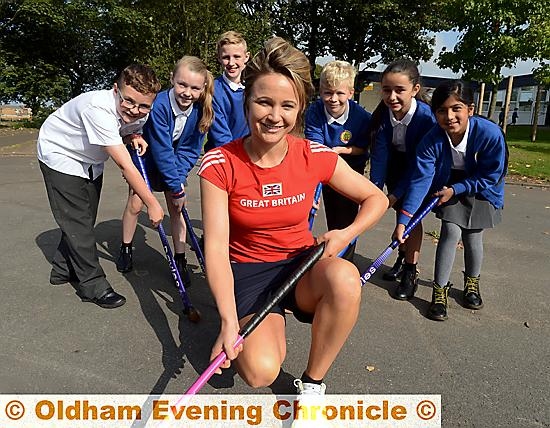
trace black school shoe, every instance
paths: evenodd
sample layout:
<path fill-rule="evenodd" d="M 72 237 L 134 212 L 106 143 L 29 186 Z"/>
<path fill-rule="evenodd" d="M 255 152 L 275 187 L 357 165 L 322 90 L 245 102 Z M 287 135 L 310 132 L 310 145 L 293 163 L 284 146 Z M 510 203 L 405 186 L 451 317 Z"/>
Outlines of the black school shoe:
<path fill-rule="evenodd" d="M 93 303 L 103 308 L 107 309 L 111 309 L 119 307 L 126 303 L 126 298 L 123 296 L 117 293 L 111 288 L 109 287 L 101 297 L 97 298 L 91 298 L 81 297 L 82 302 L 88 302 Z"/>
<path fill-rule="evenodd" d="M 184 284 L 185 289 L 189 289 L 192 285 L 186 258 L 184 254 L 176 254 L 174 258 L 175 263 L 179 273 L 180 277 Z"/>
<path fill-rule="evenodd" d="M 132 245 L 121 244 L 119 255 L 116 261 L 116 267 L 118 272 L 125 273 L 129 272 L 133 269 L 132 250 Z"/>
<path fill-rule="evenodd" d="M 404 259 L 405 255 L 404 252 L 399 252 L 398 256 L 395 263 L 390 270 L 384 273 L 382 277 L 384 280 L 389 281 L 396 281 L 403 273 L 403 269 Z"/>
<path fill-rule="evenodd" d="M 403 270 L 400 282 L 395 289 L 393 297 L 398 300 L 410 300 L 414 295 L 418 288 L 418 272 L 416 269 L 416 264 L 412 265 L 406 264 Z"/>

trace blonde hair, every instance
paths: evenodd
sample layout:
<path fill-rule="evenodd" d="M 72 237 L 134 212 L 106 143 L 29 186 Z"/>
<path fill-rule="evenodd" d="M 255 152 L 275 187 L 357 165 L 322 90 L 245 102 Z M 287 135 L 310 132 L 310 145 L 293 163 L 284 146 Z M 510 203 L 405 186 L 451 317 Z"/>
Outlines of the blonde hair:
<path fill-rule="evenodd" d="M 350 89 L 354 90 L 355 79 L 357 72 L 354 66 L 353 66 L 347 61 L 336 60 L 328 63 L 322 69 L 320 76 L 320 85 L 331 88 L 335 88 L 341 85 L 342 83 L 346 83 Z"/>
<path fill-rule="evenodd" d="M 258 78 L 266 74 L 278 73 L 283 75 L 290 79 L 295 87 L 300 107 L 296 123 L 295 131 L 301 131 L 303 122 L 303 115 L 309 100 L 313 93 L 313 89 L 309 62 L 306 56 L 287 41 L 279 37 L 273 37 L 265 42 L 263 49 L 255 55 L 253 59 L 247 63 L 242 75 L 242 80 L 245 86 L 244 93 L 244 98 L 245 112 L 248 113 L 248 103 L 250 99 L 253 85 Z"/>
<path fill-rule="evenodd" d="M 231 31 L 224 32 L 219 38 L 217 42 L 217 51 L 218 55 L 223 46 L 230 44 L 239 45 L 237 44 L 242 44 L 246 53 L 247 49 L 247 45 L 246 41 L 241 33 L 235 31 L 229 30 Z"/>
<path fill-rule="evenodd" d="M 193 56 L 183 56 L 175 65 L 173 71 L 173 75 L 176 75 L 180 67 L 185 67 L 190 71 L 201 74 L 205 80 L 205 86 L 197 102 L 201 104 L 202 108 L 202 116 L 199 123 L 199 131 L 202 133 L 206 133 L 212 124 L 214 117 L 214 113 L 212 104 L 214 89 L 214 80 L 211 72 L 207 68 L 204 62 L 200 58 Z"/>

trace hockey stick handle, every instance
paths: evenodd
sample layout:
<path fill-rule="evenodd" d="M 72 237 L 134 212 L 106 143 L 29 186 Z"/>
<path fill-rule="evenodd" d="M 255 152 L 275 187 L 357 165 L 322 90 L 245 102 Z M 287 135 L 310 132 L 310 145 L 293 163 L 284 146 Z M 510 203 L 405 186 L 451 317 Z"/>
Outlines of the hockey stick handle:
<path fill-rule="evenodd" d="M 361 277 L 361 285 L 365 284 L 379 268 L 390 255 L 395 248 L 399 245 L 399 241 L 395 238 L 391 243 L 372 263 L 367 269 Z M 424 209 L 410 220 L 404 231 L 403 236 L 405 239 L 409 236 L 411 232 L 434 207 L 435 207 L 439 200 L 439 198 L 435 197 L 426 205 Z"/>
<path fill-rule="evenodd" d="M 314 202 L 317 206 L 319 203 L 322 191 L 322 183 L 318 183 L 315 190 L 314 197 Z M 317 208 L 313 207 L 312 207 L 309 214 L 308 218 L 309 226 L 309 230 L 312 230 L 316 212 L 317 212 Z"/>
<path fill-rule="evenodd" d="M 297 268 L 285 281 L 268 302 L 260 309 L 255 314 L 240 331 L 233 347 L 237 348 L 244 340 L 261 322 L 268 314 L 272 308 L 282 300 L 297 283 L 308 270 L 317 262 L 324 252 L 325 244 L 321 243 L 313 249 Z M 206 383 L 227 358 L 226 353 L 222 351 L 210 364 L 190 388 L 186 391 L 184 396 L 193 395 L 197 393 Z"/>

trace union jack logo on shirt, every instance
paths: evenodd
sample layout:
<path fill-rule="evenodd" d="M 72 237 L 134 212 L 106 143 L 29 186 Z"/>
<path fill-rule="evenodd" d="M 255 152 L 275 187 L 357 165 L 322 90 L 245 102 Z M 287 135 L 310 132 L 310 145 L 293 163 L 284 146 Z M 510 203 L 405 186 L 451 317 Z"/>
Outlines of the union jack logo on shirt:
<path fill-rule="evenodd" d="M 268 184 L 262 185 L 262 191 L 263 197 L 277 196 L 281 196 L 282 194 L 282 183 L 271 183 L 273 184 Z"/>

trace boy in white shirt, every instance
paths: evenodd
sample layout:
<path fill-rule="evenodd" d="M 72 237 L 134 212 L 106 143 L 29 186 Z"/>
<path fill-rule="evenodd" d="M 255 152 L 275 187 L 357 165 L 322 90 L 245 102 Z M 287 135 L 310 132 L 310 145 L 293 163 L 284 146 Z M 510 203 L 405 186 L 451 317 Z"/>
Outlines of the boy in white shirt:
<path fill-rule="evenodd" d="M 51 285 L 60 285 L 71 281 L 82 301 L 94 303 L 104 308 L 115 308 L 123 305 L 126 299 L 112 289 L 99 263 L 94 228 L 103 179 L 104 163 L 110 156 L 121 170 L 125 179 L 147 206 L 149 218 L 155 228 L 165 217 L 162 208 L 145 183 L 132 161 L 123 140 L 139 145 L 142 151 L 147 145 L 141 138 L 132 138 L 132 134 L 139 133 L 146 120 L 160 86 L 154 71 L 147 66 L 136 64 L 124 68 L 112 90 L 100 90 L 84 93 L 67 102 L 47 118 L 40 130 L 37 145 L 38 157 L 53 215 L 62 232 L 62 237 L 52 262 L 50 281 Z"/>

